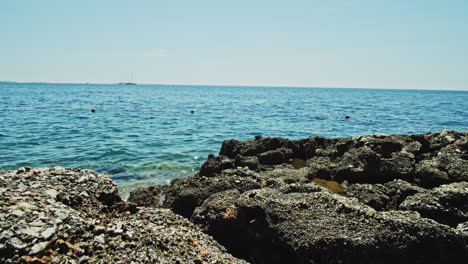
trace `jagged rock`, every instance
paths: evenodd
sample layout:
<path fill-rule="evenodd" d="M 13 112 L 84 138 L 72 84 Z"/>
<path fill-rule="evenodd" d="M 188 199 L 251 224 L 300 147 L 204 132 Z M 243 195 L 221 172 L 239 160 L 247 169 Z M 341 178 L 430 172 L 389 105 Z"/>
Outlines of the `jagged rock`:
<path fill-rule="evenodd" d="M 463 223 L 458 224 L 456 228 L 457 232 L 459 232 L 464 238 L 467 251 L 468 251 L 468 221 Z"/>
<path fill-rule="evenodd" d="M 422 186 L 426 187 L 439 186 L 439 185 L 449 183 L 450 179 L 446 171 L 442 170 L 437 160 L 432 159 L 430 160 L 423 160 L 419 162 L 416 168 L 415 173 L 416 183 Z"/>
<path fill-rule="evenodd" d="M 0 171 L 0 263 L 178 263 L 246 263 L 245 261 L 234 258 L 221 246 L 210 237 L 204 234 L 195 226 L 183 218 L 166 209 L 138 208 L 134 205 L 121 200 L 115 184 L 107 177 L 88 170 L 68 169 L 57 167 L 51 169 L 43 168 L 22 168 L 16 172 Z M 57 196 L 53 195 L 52 189 L 57 191 Z"/>
<path fill-rule="evenodd" d="M 205 227 L 206 231 L 211 234 L 234 254 L 240 256 L 253 263 L 447 263 L 463 263 L 466 259 L 464 242 L 462 237 L 448 227 L 420 217 L 417 213 L 393 211 L 389 212 L 378 212 L 352 199 L 346 198 L 323 190 L 297 193 L 291 192 L 284 193 L 276 189 L 265 188 L 260 190 L 251 190 L 242 194 L 235 190 L 228 190 L 211 196 L 194 212 L 192 220 Z"/>
<path fill-rule="evenodd" d="M 237 189 L 243 192 L 252 189 L 260 188 L 261 184 L 254 173 L 247 170 L 247 174 L 238 173 L 232 174 L 232 170 L 226 170 L 223 177 L 210 178 L 202 176 L 182 179 L 178 179 L 173 181 L 170 186 L 150 187 L 136 190 L 131 192 L 128 201 L 136 203 L 140 205 L 150 205 L 156 207 L 165 207 L 170 208 L 175 212 L 188 218 L 190 217 L 194 209 L 202 203 L 206 198 L 215 193 L 231 189 Z M 163 201 L 160 197 L 164 197 Z"/>
<path fill-rule="evenodd" d="M 417 193 L 426 191 L 425 189 L 401 180 L 396 180 L 382 184 L 351 184 L 347 189 L 346 187 L 345 195 L 349 197 L 353 197 L 357 199 L 361 202 L 373 208 L 378 211 L 396 210 L 403 201 L 409 196 Z"/>
<path fill-rule="evenodd" d="M 361 202 L 373 208 L 378 211 L 382 211 L 388 209 L 390 202 L 391 204 L 392 198 L 388 194 L 388 189 L 384 185 L 380 184 L 353 184 L 347 188 L 345 192 L 346 196 L 351 197 L 357 198 Z"/>
<path fill-rule="evenodd" d="M 293 154 L 292 150 L 284 148 L 277 148 L 279 149 L 272 150 L 259 154 L 258 159 L 260 163 L 267 165 L 273 165 L 285 163 L 289 161 L 293 155 Z"/>
<path fill-rule="evenodd" d="M 259 162 L 258 158 L 255 156 L 250 156 L 246 157 L 239 155 L 237 155 L 235 159 L 235 163 L 237 167 L 247 167 L 252 170 L 256 171 L 258 170 L 260 165 Z"/>
<path fill-rule="evenodd" d="M 199 175 L 207 177 L 211 177 L 221 172 L 226 169 L 234 168 L 235 167 L 235 163 L 229 158 L 225 156 L 217 156 L 219 157 L 209 159 L 204 163 L 200 169 Z"/>
<path fill-rule="evenodd" d="M 440 223 L 446 224 L 455 227 L 460 223 L 468 221 L 468 182 L 459 182 L 440 186 L 429 191 L 418 193 L 412 196 L 407 197 L 405 201 L 400 205 L 400 209 L 407 210 L 416 211 L 424 217 L 433 219 Z"/>
<path fill-rule="evenodd" d="M 223 143 L 219 157 L 212 157 L 203 166 L 201 172 L 193 177 L 176 180 L 168 186 L 133 191 L 130 200 L 142 205 L 167 207 L 197 223 L 235 254 L 254 263 L 467 263 L 466 234 L 455 228 L 467 220 L 466 200 L 466 186 L 468 178 L 468 132 L 443 131 L 416 135 L 391 135 L 379 134 L 349 138 L 330 139 L 317 137 L 295 140 L 280 138 L 257 138 L 245 141 L 228 140 Z M 165 198 L 163 203 L 158 202 L 162 193 Z M 301 165 L 297 165 L 297 160 L 302 160 Z"/>

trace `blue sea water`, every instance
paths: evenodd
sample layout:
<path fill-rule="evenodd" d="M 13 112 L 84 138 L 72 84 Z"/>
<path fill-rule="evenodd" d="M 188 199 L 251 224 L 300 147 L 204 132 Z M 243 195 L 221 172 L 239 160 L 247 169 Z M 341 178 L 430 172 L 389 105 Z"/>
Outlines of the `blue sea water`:
<path fill-rule="evenodd" d="M 94 169 L 110 176 L 125 191 L 140 184 L 157 183 L 166 183 L 173 178 L 194 175 L 209 153 L 218 153 L 223 140 L 233 138 L 244 140 L 252 138 L 256 135 L 286 137 L 295 139 L 318 135 L 328 137 L 337 137 L 384 133 L 398 133 L 411 134 L 448 129 L 462 131 L 468 130 L 468 91 L 440 91 L 318 88 L 189 86 L 161 85 L 143 85 L 127 86 L 123 85 L 20 83 L 2 83 L 0 89 L 0 169 L 12 170 L 24 166 L 58 166 Z M 90 108 L 95 108 L 97 112 L 91 113 Z M 345 119 L 344 115 L 350 115 L 351 119 Z"/>

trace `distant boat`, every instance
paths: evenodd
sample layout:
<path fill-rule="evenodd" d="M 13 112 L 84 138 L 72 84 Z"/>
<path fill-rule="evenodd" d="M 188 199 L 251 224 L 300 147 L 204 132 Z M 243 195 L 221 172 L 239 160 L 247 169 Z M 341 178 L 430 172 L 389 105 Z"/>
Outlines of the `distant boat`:
<path fill-rule="evenodd" d="M 129 73 L 127 76 L 127 80 L 125 81 L 120 82 L 117 84 L 122 85 L 136 85 L 136 83 L 132 81 L 131 75 Z"/>

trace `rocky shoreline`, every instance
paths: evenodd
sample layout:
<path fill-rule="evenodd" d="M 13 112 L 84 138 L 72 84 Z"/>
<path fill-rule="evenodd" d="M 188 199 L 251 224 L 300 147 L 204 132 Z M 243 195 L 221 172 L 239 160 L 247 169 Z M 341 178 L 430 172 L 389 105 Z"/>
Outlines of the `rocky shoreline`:
<path fill-rule="evenodd" d="M 233 257 L 211 237 L 203 233 L 189 221 L 167 209 L 159 209 L 138 207 L 134 204 L 122 201 L 115 185 L 108 177 L 89 170 L 55 168 L 22 168 L 15 172 L 0 171 L 0 263 L 154 263 L 247 263 Z"/>
<path fill-rule="evenodd" d="M 227 140 L 223 144 L 218 157 L 211 156 L 194 177 L 173 180 L 170 186 L 156 186 L 133 191 L 128 199 L 141 206 L 169 208 L 175 212 L 190 219 L 227 248 L 230 253 L 251 263 L 467 263 L 468 227 L 468 132 L 443 131 L 416 135 L 388 135 L 380 134 L 347 138 L 334 138 L 312 137 L 299 140 L 257 137 L 247 141 Z"/>
<path fill-rule="evenodd" d="M 115 185 L 108 177 L 89 170 L 54 168 L 22 168 L 17 171 L 0 171 L 0 263 L 271 263 L 468 263 L 468 132 L 443 131 L 415 135 L 387 135 L 381 134 L 348 138 L 334 138 L 312 137 L 299 140 L 257 137 L 247 141 L 228 140 L 223 143 L 219 156 L 211 155 L 194 177 L 173 180 L 170 185 L 161 185 L 134 190 L 127 201 L 122 200 Z"/>

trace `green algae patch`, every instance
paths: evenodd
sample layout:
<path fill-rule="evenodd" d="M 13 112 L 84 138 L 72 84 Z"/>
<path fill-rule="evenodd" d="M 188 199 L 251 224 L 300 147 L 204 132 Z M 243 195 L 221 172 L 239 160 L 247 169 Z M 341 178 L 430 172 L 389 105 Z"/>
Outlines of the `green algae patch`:
<path fill-rule="evenodd" d="M 320 186 L 324 187 L 327 189 L 331 192 L 338 194 L 343 194 L 345 190 L 345 188 L 340 184 L 336 181 L 324 180 L 325 179 L 315 178 L 311 181 L 313 182 Z"/>

